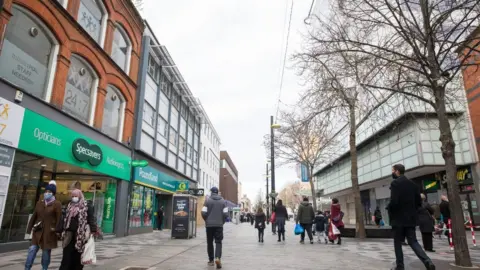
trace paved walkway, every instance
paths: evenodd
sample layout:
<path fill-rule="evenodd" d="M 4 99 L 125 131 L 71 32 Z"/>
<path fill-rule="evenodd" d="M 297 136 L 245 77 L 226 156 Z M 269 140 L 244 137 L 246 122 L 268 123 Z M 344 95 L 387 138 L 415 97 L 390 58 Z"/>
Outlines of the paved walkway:
<path fill-rule="evenodd" d="M 374 240 L 358 241 L 354 239 L 345 239 L 343 245 L 308 244 L 302 245 L 298 243 L 299 238 L 292 234 L 294 223 L 287 223 L 288 234 L 286 243 L 277 243 L 275 237 L 268 233 L 265 236 L 265 243 L 258 243 L 256 237 L 256 231 L 247 223 L 238 225 L 226 224 L 225 229 L 224 248 L 223 257 L 224 269 L 236 270 L 265 268 L 270 270 L 291 269 L 303 270 L 318 269 L 353 269 L 357 270 L 368 269 L 389 269 L 393 265 L 394 257 L 392 240 Z M 197 239 L 183 240 L 170 239 L 168 232 L 156 232 L 122 238 L 107 239 L 97 242 L 97 264 L 93 266 L 88 266 L 84 269 L 118 270 L 124 267 L 131 266 L 145 267 L 158 270 L 191 270 L 214 269 L 206 264 L 207 259 L 204 229 L 199 229 Z M 429 254 L 440 270 L 455 269 L 448 264 L 455 259 L 450 251 L 445 239 L 441 240 L 436 239 L 434 243 L 437 253 Z M 26 251 L 9 253 L 0 255 L 0 270 L 22 270 L 26 255 Z M 404 247 L 407 269 L 425 269 L 408 247 Z M 58 269 L 61 259 L 61 249 L 57 249 L 52 252 L 52 261 L 50 269 Z M 480 265 L 480 250 L 476 249 L 471 251 L 471 255 L 476 264 Z M 40 254 L 38 254 L 34 270 L 40 270 Z"/>

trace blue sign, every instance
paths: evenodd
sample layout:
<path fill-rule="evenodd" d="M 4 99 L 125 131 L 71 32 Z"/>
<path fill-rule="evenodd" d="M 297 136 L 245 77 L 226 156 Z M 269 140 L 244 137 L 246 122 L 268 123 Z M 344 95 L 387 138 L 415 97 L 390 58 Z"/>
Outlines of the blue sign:
<path fill-rule="evenodd" d="M 301 166 L 301 181 L 304 182 L 309 182 L 309 177 L 308 166 L 306 164 L 302 163 Z"/>
<path fill-rule="evenodd" d="M 175 193 L 177 191 L 183 191 L 188 190 L 189 186 L 189 181 L 187 180 L 182 181 L 175 178 L 165 173 L 159 171 L 149 166 L 145 167 L 140 167 L 134 168 L 135 170 L 134 179 L 136 183 L 144 184 L 144 185 L 171 193 Z"/>

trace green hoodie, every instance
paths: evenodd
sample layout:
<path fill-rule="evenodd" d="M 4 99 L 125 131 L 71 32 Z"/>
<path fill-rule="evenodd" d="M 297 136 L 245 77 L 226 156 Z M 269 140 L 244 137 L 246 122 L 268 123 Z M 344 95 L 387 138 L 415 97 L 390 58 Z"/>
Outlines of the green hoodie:
<path fill-rule="evenodd" d="M 296 218 L 297 223 L 304 224 L 312 224 L 315 217 L 314 211 L 312 206 L 309 202 L 303 201 L 300 205 L 298 209 L 297 216 L 297 220 Z"/>

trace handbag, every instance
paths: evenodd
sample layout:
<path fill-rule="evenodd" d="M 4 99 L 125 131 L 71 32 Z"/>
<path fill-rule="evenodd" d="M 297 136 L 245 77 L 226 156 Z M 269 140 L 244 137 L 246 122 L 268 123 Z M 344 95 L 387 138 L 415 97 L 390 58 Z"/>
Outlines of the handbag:
<path fill-rule="evenodd" d="M 294 230 L 295 235 L 298 235 L 304 233 L 304 229 L 300 224 L 296 224 Z"/>
<path fill-rule="evenodd" d="M 273 223 L 275 222 L 276 218 L 276 214 L 274 211 L 271 216 L 270 222 Z"/>

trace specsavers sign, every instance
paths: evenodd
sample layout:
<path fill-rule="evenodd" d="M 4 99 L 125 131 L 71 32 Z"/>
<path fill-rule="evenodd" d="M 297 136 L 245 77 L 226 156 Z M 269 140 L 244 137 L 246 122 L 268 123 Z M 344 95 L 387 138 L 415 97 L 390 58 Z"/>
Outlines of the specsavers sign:
<path fill-rule="evenodd" d="M 114 150 L 111 148 L 96 142 L 66 127 L 27 109 L 25 109 L 23 126 L 22 126 L 18 148 L 23 150 L 60 161 L 80 167 L 101 173 L 126 180 L 130 180 L 130 157 Z"/>
<path fill-rule="evenodd" d="M 0 144 L 3 144 L 13 148 L 17 148 L 19 141 L 20 134 L 23 121 L 24 117 L 24 108 L 4 99 L 0 97 Z"/>
<path fill-rule="evenodd" d="M 145 167 L 139 167 L 135 168 L 135 182 L 141 184 L 170 193 L 174 193 L 177 191 L 181 191 L 188 190 L 189 184 L 188 180 L 182 181 L 184 180 L 179 180 L 169 175 L 159 171 L 149 166 Z"/>

